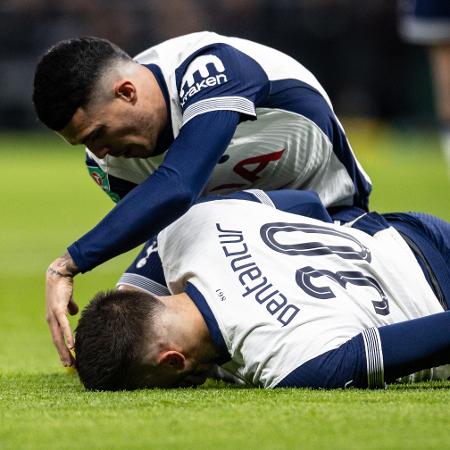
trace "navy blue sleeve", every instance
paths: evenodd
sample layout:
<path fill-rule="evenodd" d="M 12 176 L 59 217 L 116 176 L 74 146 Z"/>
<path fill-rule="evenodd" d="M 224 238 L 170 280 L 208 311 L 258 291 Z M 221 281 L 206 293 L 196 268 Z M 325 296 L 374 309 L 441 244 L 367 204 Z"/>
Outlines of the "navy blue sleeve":
<path fill-rule="evenodd" d="M 250 57 L 231 46 L 224 44 L 214 44 L 202 48 L 188 57 L 175 71 L 177 88 L 183 116 L 183 126 L 195 117 L 210 111 L 224 110 L 235 111 L 241 114 L 241 120 L 256 119 L 255 105 L 268 96 L 270 89 L 270 85 L 267 75 L 259 64 Z"/>
<path fill-rule="evenodd" d="M 239 122 L 239 114 L 231 111 L 214 111 L 194 118 L 182 128 L 179 135 L 170 148 L 163 163 L 150 177 L 134 189 L 94 228 L 70 246 L 68 250 L 79 270 L 85 272 L 92 269 L 102 263 L 141 244 L 178 218 L 190 207 L 200 194 L 217 162 L 228 146 Z"/>
<path fill-rule="evenodd" d="M 384 378 L 387 383 L 404 376 L 427 368 L 436 367 L 450 363 L 450 310 L 425 317 L 379 328 L 379 331 L 384 369 Z"/>
<path fill-rule="evenodd" d="M 341 346 L 307 362 L 295 370 L 279 383 L 276 387 L 342 388 L 346 387 L 371 388 L 379 388 L 404 376 L 426 369 L 450 363 L 450 310 L 440 313 L 416 319 L 377 328 L 370 328 L 359 334 Z"/>

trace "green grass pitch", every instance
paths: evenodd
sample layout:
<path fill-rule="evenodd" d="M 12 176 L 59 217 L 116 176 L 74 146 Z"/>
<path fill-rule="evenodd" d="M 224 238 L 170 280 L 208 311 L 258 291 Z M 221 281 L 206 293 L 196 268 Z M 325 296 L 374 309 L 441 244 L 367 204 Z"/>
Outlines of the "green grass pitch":
<path fill-rule="evenodd" d="M 88 178 L 84 170 L 82 148 L 71 148 L 55 137 L 45 134 L 0 135 L 1 198 L 0 208 L 0 449 L 133 449 L 137 448 L 166 449 L 430 449 L 450 449 L 450 382 L 392 386 L 382 391 L 363 391 L 355 390 L 328 392 L 290 389 L 274 391 L 232 387 L 211 381 L 201 388 L 169 391 L 151 390 L 126 393 L 95 393 L 83 391 L 75 375 L 68 375 L 60 365 L 52 345 L 44 318 L 44 273 L 47 266 L 65 247 L 96 223 L 111 207 L 111 202 Z M 363 128 L 349 124 L 350 135 L 354 150 L 372 178 L 374 186 L 371 208 L 380 211 L 424 210 L 450 220 L 450 186 L 444 161 L 438 149 L 438 140 L 432 135 L 394 132 L 382 127 Z M 132 258 L 133 253 L 116 259 L 85 275 L 77 277 L 75 295 L 81 307 L 97 290 L 111 287 Z"/>

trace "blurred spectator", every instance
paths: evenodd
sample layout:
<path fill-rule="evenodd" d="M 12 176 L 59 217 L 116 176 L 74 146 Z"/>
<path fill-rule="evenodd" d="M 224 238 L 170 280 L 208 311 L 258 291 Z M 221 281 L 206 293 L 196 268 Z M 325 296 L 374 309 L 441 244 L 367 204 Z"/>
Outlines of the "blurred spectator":
<path fill-rule="evenodd" d="M 441 133 L 442 147 L 447 160 L 450 174 L 450 0 L 403 0 L 399 2 L 400 20 L 400 33 L 407 42 L 424 45 L 427 47 L 431 63 L 432 78 L 434 83 L 435 102 L 438 118 L 441 124 Z"/>

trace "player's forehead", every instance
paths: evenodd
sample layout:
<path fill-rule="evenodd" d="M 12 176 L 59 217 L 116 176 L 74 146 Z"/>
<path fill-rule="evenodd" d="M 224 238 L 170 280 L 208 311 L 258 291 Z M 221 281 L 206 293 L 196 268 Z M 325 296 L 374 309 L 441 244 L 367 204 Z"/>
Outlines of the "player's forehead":
<path fill-rule="evenodd" d="M 78 145 L 84 143 L 89 135 L 95 131 L 100 125 L 99 121 L 91 114 L 89 114 L 87 110 L 80 107 L 77 109 L 69 122 L 62 130 L 58 131 L 58 134 L 71 145 Z"/>

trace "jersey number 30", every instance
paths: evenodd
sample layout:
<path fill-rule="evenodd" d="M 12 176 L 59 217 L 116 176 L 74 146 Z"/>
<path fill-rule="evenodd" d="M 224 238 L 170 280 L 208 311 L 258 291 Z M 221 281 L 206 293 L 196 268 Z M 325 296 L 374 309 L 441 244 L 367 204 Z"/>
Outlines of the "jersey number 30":
<path fill-rule="evenodd" d="M 264 243 L 274 251 L 288 255 L 302 255 L 306 256 L 333 255 L 343 259 L 360 260 L 371 263 L 371 254 L 369 249 L 351 235 L 323 226 L 301 223 L 294 223 L 274 222 L 263 225 L 260 230 L 260 234 Z M 298 286 L 307 294 L 318 299 L 328 299 L 336 297 L 330 285 L 316 286 L 312 280 L 324 277 L 346 289 L 349 284 L 373 288 L 378 298 L 371 301 L 377 315 L 389 315 L 389 305 L 388 300 L 377 280 L 358 271 L 340 271 L 334 272 L 323 269 L 317 269 L 310 266 L 306 266 L 296 270 L 295 279 Z M 295 232 L 330 235 L 344 239 L 351 245 L 328 245 L 318 241 L 284 244 L 277 240 L 276 234 L 280 232 Z"/>

